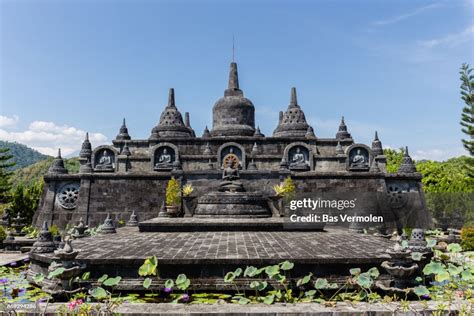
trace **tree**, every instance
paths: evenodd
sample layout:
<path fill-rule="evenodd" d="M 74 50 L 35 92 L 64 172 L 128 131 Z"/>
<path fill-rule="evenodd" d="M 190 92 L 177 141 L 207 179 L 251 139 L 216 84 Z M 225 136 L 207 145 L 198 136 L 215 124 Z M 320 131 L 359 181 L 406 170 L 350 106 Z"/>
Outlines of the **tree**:
<path fill-rule="evenodd" d="M 9 160 L 14 157 L 9 154 L 9 148 L 0 148 L 0 204 L 8 203 L 10 198 L 11 183 L 10 179 L 12 172 L 8 169 L 16 164 Z"/>
<path fill-rule="evenodd" d="M 468 136 L 468 139 L 463 139 L 462 141 L 464 146 L 469 152 L 471 156 L 474 156 L 474 75 L 470 75 L 473 69 L 469 68 L 469 64 L 464 63 L 461 67 L 460 75 L 461 85 L 460 87 L 461 91 L 461 97 L 465 104 L 462 110 L 461 119 L 462 132 Z"/>
<path fill-rule="evenodd" d="M 399 150 L 389 149 L 384 149 L 384 156 L 385 154 L 387 160 L 386 167 L 388 173 L 397 173 L 399 167 L 403 160 L 404 153 L 404 149 L 400 148 Z"/>
<path fill-rule="evenodd" d="M 39 204 L 40 198 L 43 190 L 44 182 L 41 180 L 27 187 L 20 183 L 13 191 L 9 211 L 9 216 L 12 218 L 16 217 L 19 213 L 21 218 L 24 218 L 24 223 L 31 224 L 34 214 Z"/>

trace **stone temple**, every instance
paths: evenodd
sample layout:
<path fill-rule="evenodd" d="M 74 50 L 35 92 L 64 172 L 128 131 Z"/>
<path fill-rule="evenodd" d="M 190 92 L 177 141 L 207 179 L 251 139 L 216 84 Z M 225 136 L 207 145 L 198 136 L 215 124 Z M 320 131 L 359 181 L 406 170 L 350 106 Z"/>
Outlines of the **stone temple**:
<path fill-rule="evenodd" d="M 272 136 L 263 135 L 255 122 L 255 107 L 240 88 L 236 63 L 231 63 L 228 86 L 223 95 L 213 106 L 212 130 L 206 128 L 199 138 L 191 126 L 189 113 L 182 115 L 176 104 L 174 90 L 170 88 L 167 106 L 163 109 L 158 124 L 152 128 L 148 139 L 134 139 L 130 136 L 125 120 L 112 144 L 92 147 L 86 135 L 80 154 L 80 174 L 68 174 L 59 154 L 45 177 L 45 191 L 35 218 L 36 225 L 40 227 L 43 221 L 63 227 L 68 223 L 75 223 L 82 217 L 91 227 L 102 223 L 108 213 L 114 220 L 127 219 L 133 210 L 141 221 L 156 217 L 163 203 L 167 181 L 172 177 L 193 185 L 195 200 L 186 203 L 186 216 L 249 216 L 270 217 L 275 213 L 268 197 L 274 195 L 273 186 L 289 175 L 295 181 L 298 193 L 305 197 L 316 198 L 322 194 L 331 194 L 340 198 L 349 194 L 353 196 L 359 195 L 359 202 L 350 212 L 360 215 L 370 213 L 384 216 L 386 222 L 414 227 L 425 225 L 427 220 L 420 174 L 416 172 L 407 150 L 404 162 L 397 174 L 388 174 L 385 169 L 386 161 L 377 132 L 371 145 L 356 143 L 349 132 L 343 117 L 334 138 L 320 138 L 306 120 L 302 105 L 298 103 L 296 89 L 291 89 L 289 105 L 281 113 Z M 227 164 L 238 171 L 240 184 L 247 194 L 248 203 L 255 202 L 254 206 L 247 204 L 248 208 L 236 209 L 214 213 L 212 206 L 223 194 L 207 194 L 211 192 L 218 192 L 223 172 Z"/>
<path fill-rule="evenodd" d="M 228 85 L 223 96 L 214 103 L 212 129 L 206 128 L 199 137 L 191 126 L 189 113 L 181 114 L 175 101 L 175 91 L 170 89 L 167 103 L 156 126 L 152 127 L 148 139 L 132 139 L 124 120 L 113 143 L 93 148 L 86 135 L 80 154 L 80 170 L 78 174 L 69 174 L 59 153 L 45 177 L 45 189 L 34 219 L 36 227 L 45 222 L 63 227 L 76 225 L 81 219 L 91 228 L 104 222 L 111 234 L 75 240 L 73 244 L 81 250 L 77 258 L 99 277 L 101 272 L 119 271 L 132 281 L 137 278 L 136 269 L 147 256 L 156 255 L 164 267 L 161 273 L 172 276 L 184 271 L 203 288 L 207 278 L 221 279 L 225 267 L 232 268 L 244 264 L 262 265 L 288 259 L 294 262 L 302 274 L 312 270 L 317 275 L 330 275 L 354 264 L 370 266 L 379 263 L 386 258 L 385 250 L 389 242 L 382 238 L 353 232 L 375 227 L 381 231 L 406 227 L 426 227 L 430 224 L 420 178 L 406 148 L 402 165 L 396 173 L 386 173 L 386 161 L 377 132 L 371 145 L 354 142 L 343 117 L 333 138 L 322 138 L 306 119 L 303 105 L 298 103 L 296 88 L 291 88 L 288 106 L 281 111 L 272 135 L 263 135 L 255 121 L 255 107 L 240 88 L 236 63 L 231 63 Z M 351 208 L 339 209 L 331 206 L 299 211 L 316 213 L 383 216 L 383 223 L 327 223 L 325 230 L 319 225 L 304 227 L 292 226 L 289 220 L 290 210 L 287 203 L 275 196 L 274 187 L 290 176 L 296 187 L 295 199 L 355 200 Z M 182 196 L 177 216 L 170 218 L 165 209 L 165 189 L 170 178 L 177 179 L 182 187 L 188 183 L 195 189 L 190 196 Z M 46 270 L 54 255 L 32 252 L 32 273 Z M 127 221 L 132 213 L 139 226 L 114 229 L 120 220 Z"/>

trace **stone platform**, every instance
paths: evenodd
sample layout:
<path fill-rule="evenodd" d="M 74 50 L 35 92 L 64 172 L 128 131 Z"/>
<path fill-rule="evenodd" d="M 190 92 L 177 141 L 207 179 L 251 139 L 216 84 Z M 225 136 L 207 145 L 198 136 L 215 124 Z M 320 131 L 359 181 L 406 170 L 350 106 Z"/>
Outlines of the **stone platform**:
<path fill-rule="evenodd" d="M 87 270 L 91 272 L 91 281 L 105 274 L 122 276 L 123 280 L 119 286 L 120 290 L 145 290 L 141 286 L 143 279 L 138 276 L 138 269 L 147 257 L 154 256 L 158 258 L 160 276 L 163 281 L 153 282 L 151 289 L 160 289 L 167 278 L 174 278 L 181 273 L 185 273 L 192 281 L 190 286 L 197 290 L 232 290 L 231 285 L 223 282 L 224 274 L 239 267 L 244 268 L 248 265 L 259 267 L 288 260 L 295 263 L 295 268 L 291 271 L 290 278 L 298 278 L 311 272 L 316 276 L 326 277 L 335 281 L 343 279 L 345 275 L 349 275 L 349 268 L 359 267 L 365 269 L 379 266 L 381 262 L 389 258 L 385 250 L 393 245 L 391 241 L 380 237 L 354 233 L 347 230 L 331 228 L 318 232 L 278 231 L 232 231 L 196 232 L 139 232 L 137 227 L 127 227 L 118 229 L 116 234 L 94 236 L 73 241 L 73 248 L 80 250 L 77 260 L 87 264 Z M 53 254 L 43 254 L 31 253 L 30 258 L 35 264 L 30 275 L 40 272 L 44 273 L 53 258 Z M 249 286 L 243 279 L 241 287 Z M 231 226 L 232 220 L 227 221 Z"/>
<path fill-rule="evenodd" d="M 174 218 L 167 218 L 159 217 L 144 221 L 139 223 L 138 227 L 141 232 L 181 232 L 232 231 L 293 231 L 304 231 L 308 229 L 322 231 L 325 224 L 299 225 L 290 223 L 288 218 L 280 217 L 258 218 L 210 218 L 196 217 Z"/>

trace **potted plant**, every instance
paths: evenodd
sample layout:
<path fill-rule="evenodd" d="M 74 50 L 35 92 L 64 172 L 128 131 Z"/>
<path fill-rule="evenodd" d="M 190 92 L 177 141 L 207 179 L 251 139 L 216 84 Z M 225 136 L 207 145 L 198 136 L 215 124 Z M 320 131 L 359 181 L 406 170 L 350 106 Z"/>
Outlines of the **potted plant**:
<path fill-rule="evenodd" d="M 288 202 L 294 198 L 296 190 L 296 187 L 293 180 L 292 180 L 290 176 L 288 176 L 282 183 L 273 186 L 273 189 L 275 193 L 275 197 L 273 197 L 277 200 L 278 204 L 278 208 L 280 215 L 281 216 L 282 216 L 286 213 L 285 205 L 283 205 L 289 203 Z"/>
<path fill-rule="evenodd" d="M 185 184 L 182 189 L 183 197 L 184 217 L 190 217 L 193 215 L 193 211 L 192 202 L 194 198 L 195 197 L 191 196 L 192 192 L 194 191 L 194 187 L 190 184 Z"/>
<path fill-rule="evenodd" d="M 166 190 L 166 209 L 168 214 L 173 217 L 177 215 L 180 202 L 180 196 L 181 192 L 180 185 L 178 181 L 178 180 L 173 177 L 172 177 L 168 182 Z"/>

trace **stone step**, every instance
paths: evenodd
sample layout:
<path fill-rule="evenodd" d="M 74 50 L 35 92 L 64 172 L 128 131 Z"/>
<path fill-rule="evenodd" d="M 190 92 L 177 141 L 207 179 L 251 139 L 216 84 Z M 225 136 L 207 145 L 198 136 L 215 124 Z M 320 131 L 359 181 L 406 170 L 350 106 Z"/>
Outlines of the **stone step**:
<path fill-rule="evenodd" d="M 322 231 L 325 224 L 298 225 L 289 222 L 288 218 L 280 217 L 254 218 L 238 218 L 198 217 L 166 218 L 158 217 L 146 221 L 140 222 L 138 226 L 140 232 L 187 232 L 220 231 Z"/>

